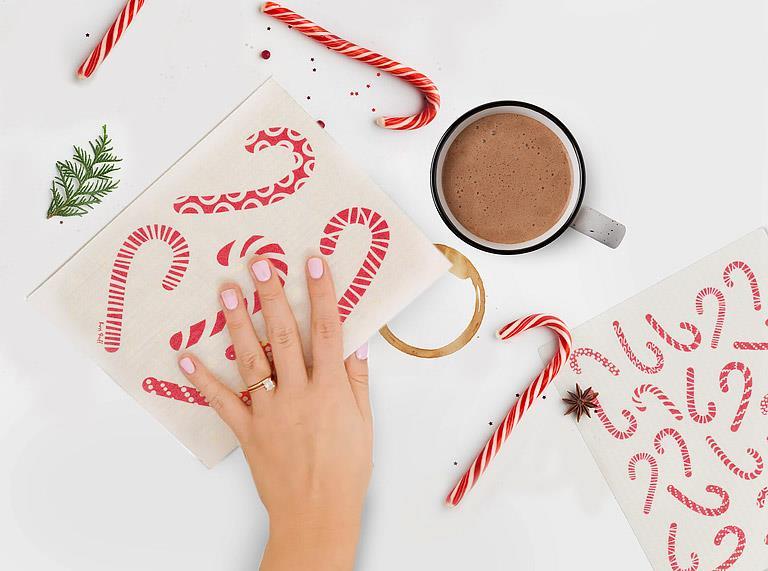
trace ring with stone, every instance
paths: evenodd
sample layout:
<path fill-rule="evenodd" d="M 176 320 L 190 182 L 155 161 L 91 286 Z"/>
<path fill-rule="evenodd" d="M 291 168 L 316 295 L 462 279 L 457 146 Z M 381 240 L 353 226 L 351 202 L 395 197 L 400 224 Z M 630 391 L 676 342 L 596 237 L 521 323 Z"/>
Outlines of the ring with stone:
<path fill-rule="evenodd" d="M 257 389 L 262 388 L 268 392 L 272 390 L 277 386 L 274 380 L 271 375 L 246 388 L 249 393 Z"/>

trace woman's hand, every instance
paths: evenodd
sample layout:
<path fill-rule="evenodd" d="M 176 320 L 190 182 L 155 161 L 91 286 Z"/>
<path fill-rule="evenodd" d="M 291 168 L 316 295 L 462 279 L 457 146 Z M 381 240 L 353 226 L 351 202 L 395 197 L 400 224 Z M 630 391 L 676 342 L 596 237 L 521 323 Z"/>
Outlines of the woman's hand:
<path fill-rule="evenodd" d="M 251 391 L 252 405 L 248 406 L 229 388 L 214 377 L 194 355 L 184 354 L 178 363 L 186 377 L 197 387 L 239 440 L 251 470 L 258 491 L 270 517 L 270 536 L 261 569 L 352 569 L 362 508 L 372 469 L 372 423 L 368 392 L 367 345 L 343 361 L 342 335 L 333 283 L 327 264 L 320 258 L 310 258 L 306 264 L 307 282 L 311 304 L 311 341 L 313 367 L 308 369 L 304 361 L 298 328 L 278 277 L 267 259 L 257 258 L 251 265 L 252 275 L 261 301 L 268 339 L 272 348 L 277 387 L 271 391 L 260 388 Z M 221 287 L 220 298 L 235 351 L 238 368 L 246 387 L 257 383 L 270 375 L 271 368 L 253 326 L 240 289 L 235 283 Z"/>

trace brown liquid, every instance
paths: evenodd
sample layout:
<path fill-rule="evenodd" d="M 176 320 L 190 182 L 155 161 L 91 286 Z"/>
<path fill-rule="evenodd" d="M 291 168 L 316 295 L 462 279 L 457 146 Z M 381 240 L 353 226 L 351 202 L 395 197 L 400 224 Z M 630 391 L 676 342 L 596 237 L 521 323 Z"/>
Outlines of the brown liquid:
<path fill-rule="evenodd" d="M 572 184 L 572 175 L 569 157 L 561 140 L 547 127 L 534 119 L 514 113 L 500 113 L 482 118 L 465 127 L 448 148 L 442 170 L 442 186 L 446 204 L 457 220 L 468 230 L 480 238 L 497 243 L 515 244 L 534 239 L 555 225 L 564 212 L 569 200 Z"/>

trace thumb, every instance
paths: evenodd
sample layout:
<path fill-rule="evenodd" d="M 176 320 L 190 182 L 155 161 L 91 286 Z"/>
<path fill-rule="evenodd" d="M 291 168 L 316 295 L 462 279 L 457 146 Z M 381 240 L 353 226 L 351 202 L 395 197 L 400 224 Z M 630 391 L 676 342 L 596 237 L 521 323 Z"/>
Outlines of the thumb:
<path fill-rule="evenodd" d="M 359 410 L 364 419 L 371 421 L 371 412 L 369 396 L 368 353 L 368 343 L 366 342 L 345 360 L 345 365 L 350 385 Z"/>

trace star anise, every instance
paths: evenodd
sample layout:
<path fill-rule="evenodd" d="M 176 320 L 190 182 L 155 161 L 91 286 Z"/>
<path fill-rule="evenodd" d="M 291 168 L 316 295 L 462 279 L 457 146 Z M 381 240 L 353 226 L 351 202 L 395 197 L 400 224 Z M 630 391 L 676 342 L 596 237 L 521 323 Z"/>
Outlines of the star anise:
<path fill-rule="evenodd" d="M 575 414 L 577 422 L 580 421 L 582 414 L 591 419 L 590 410 L 597 407 L 596 400 L 598 394 L 589 387 L 583 391 L 577 383 L 576 385 L 575 392 L 568 391 L 568 397 L 561 399 L 569 406 L 564 415 Z"/>

